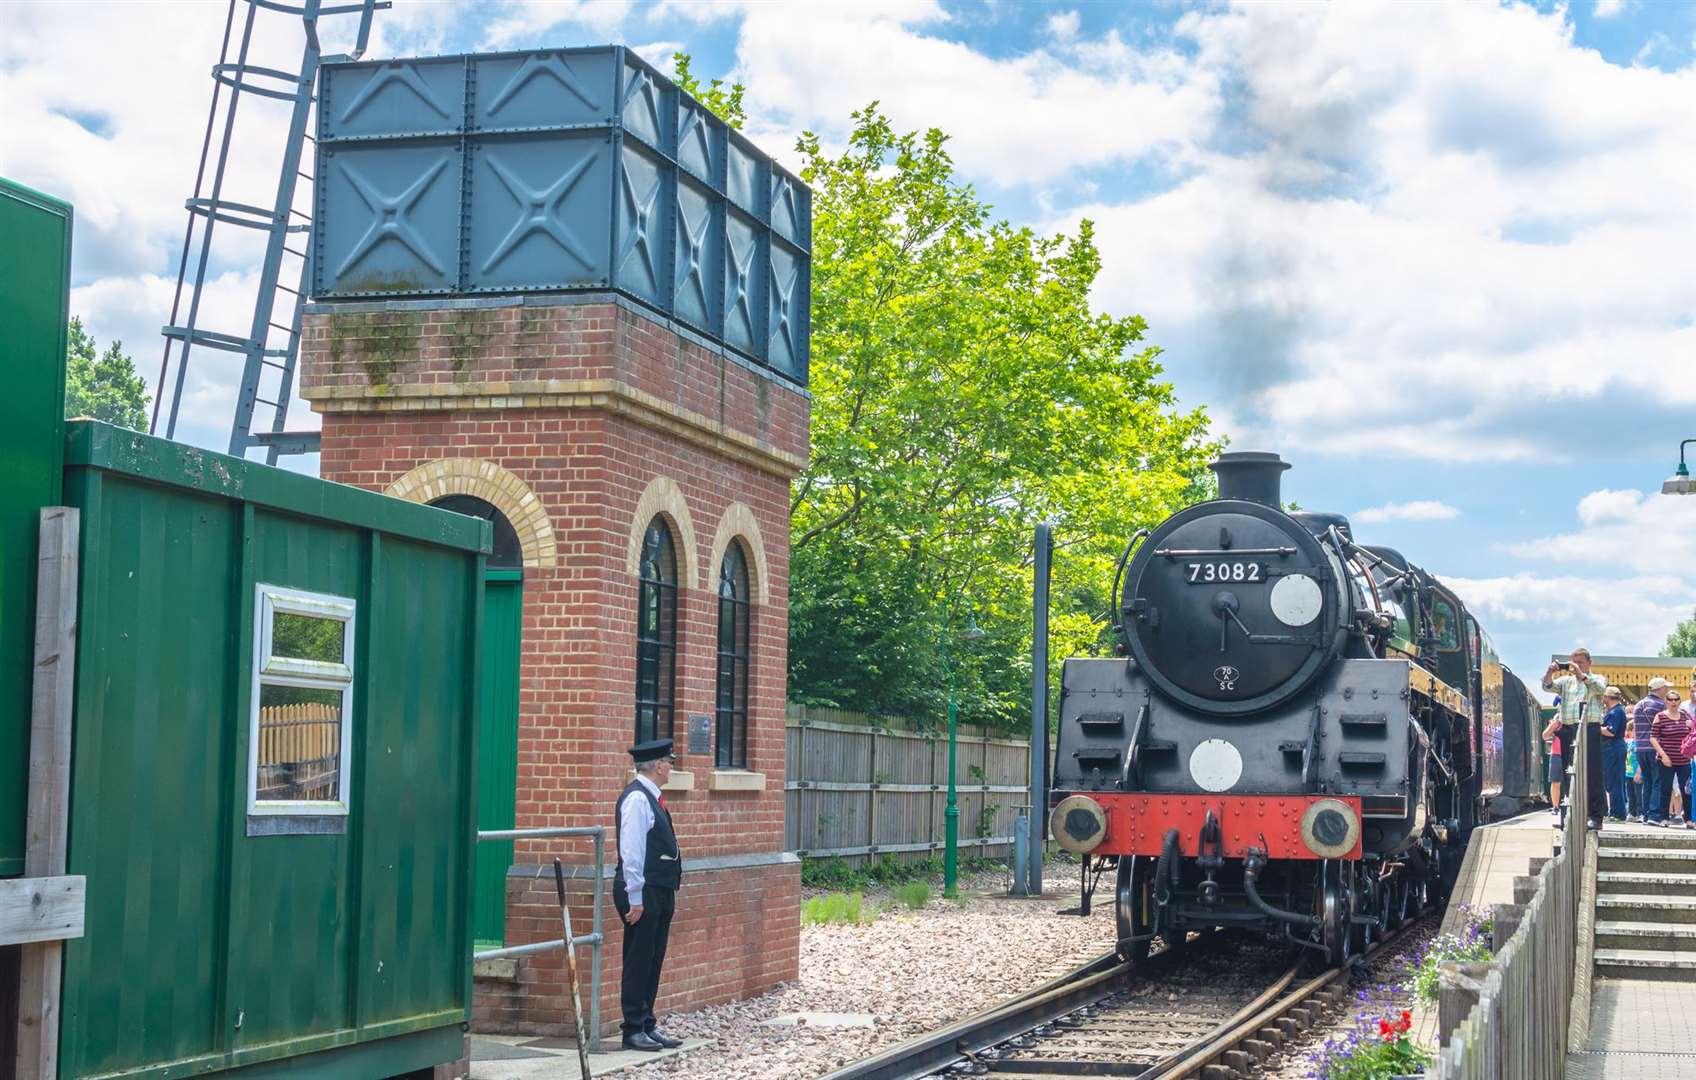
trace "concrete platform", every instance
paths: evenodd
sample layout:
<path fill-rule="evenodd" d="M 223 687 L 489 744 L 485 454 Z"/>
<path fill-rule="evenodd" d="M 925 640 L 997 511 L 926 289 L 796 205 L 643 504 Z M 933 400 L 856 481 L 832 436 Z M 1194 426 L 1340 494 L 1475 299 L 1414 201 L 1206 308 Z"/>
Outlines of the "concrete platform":
<path fill-rule="evenodd" d="M 1494 903 L 1513 903 L 1513 878 L 1530 874 L 1532 859 L 1553 857 L 1559 832 L 1551 826 L 1559 819 L 1545 809 L 1475 829 L 1439 931 L 1444 934 L 1459 932 L 1463 904 L 1486 914 Z M 1414 1006 L 1413 1039 L 1428 1048 L 1436 1048 L 1439 1031 L 1436 1007 Z"/>
<path fill-rule="evenodd" d="M 566 1039 L 539 1038 L 532 1036 L 492 1036 L 472 1035 L 471 1080 L 580 1080 L 581 1072 L 575 1045 Z M 712 1040 L 686 1039 L 681 1048 L 656 1052 L 627 1051 L 615 1049 L 589 1054 L 591 1076 L 597 1077 L 617 1073 L 681 1055 L 712 1044 Z M 603 1045 L 617 1048 L 617 1037 L 603 1041 Z"/>
<path fill-rule="evenodd" d="M 1485 912 L 1496 903 L 1513 903 L 1513 878 L 1530 874 L 1532 858 L 1553 858 L 1559 831 L 1552 826 L 1558 820 L 1553 813 L 1545 810 L 1532 812 L 1506 821 L 1480 827 L 1474 831 L 1443 921 L 1441 933 L 1453 933 L 1459 928 L 1462 907 L 1467 906 Z"/>
<path fill-rule="evenodd" d="M 1584 1048 L 1568 1054 L 1565 1080 L 1696 1080 L 1696 1025 L 1690 1021 L 1691 988 L 1688 984 L 1648 979 L 1616 980 L 1604 978 L 1594 983 L 1589 1037 Z"/>

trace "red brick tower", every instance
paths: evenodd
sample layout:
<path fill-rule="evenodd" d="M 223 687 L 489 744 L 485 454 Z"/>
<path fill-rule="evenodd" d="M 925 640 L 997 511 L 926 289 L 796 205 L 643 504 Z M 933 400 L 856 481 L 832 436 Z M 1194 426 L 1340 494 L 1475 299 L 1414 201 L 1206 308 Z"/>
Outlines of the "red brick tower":
<path fill-rule="evenodd" d="M 469 496 L 511 524 L 523 583 L 516 668 L 516 770 L 511 782 L 516 827 L 606 825 L 610 880 L 614 799 L 631 774 L 627 749 L 643 724 L 677 739 L 679 760 L 668 794 L 687 865 L 659 1003 L 667 1013 L 754 994 L 797 975 L 799 864 L 783 847 L 789 481 L 806 458 L 809 395 L 711 340 L 615 293 L 314 303 L 305 317 L 300 391 L 322 417 L 322 477 L 422 502 Z M 505 876 L 506 942 L 516 944 L 559 936 L 550 859 L 560 853 L 573 867 L 573 921 L 581 934 L 589 925 L 589 847 L 580 841 L 519 842 Z M 477 980 L 476 1029 L 558 1035 L 566 1031 L 562 957 L 556 952 L 521 959 Z M 607 880 L 602 1028 L 616 1026 L 620 934 Z M 743 565 L 742 634 L 721 635 L 721 585 L 728 560 Z M 675 603 L 675 616 L 647 622 L 644 665 L 638 663 L 639 606 Z M 657 524 L 670 544 L 669 584 L 643 548 Z M 502 674 L 485 652 L 485 683 Z"/>

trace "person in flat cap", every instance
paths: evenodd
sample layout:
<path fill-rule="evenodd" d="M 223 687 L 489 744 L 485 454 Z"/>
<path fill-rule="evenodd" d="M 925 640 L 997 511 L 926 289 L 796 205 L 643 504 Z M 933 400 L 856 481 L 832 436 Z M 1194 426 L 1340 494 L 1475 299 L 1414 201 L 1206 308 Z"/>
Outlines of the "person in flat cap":
<path fill-rule="evenodd" d="M 621 979 L 622 1045 L 626 1049 L 654 1052 L 683 1045 L 658 1029 L 654 1008 L 681 876 L 681 861 L 677 840 L 662 793 L 674 760 L 672 739 L 656 739 L 635 744 L 629 750 L 638 774 L 619 796 L 615 811 L 618 859 L 613 889 L 614 905 L 624 924 Z"/>

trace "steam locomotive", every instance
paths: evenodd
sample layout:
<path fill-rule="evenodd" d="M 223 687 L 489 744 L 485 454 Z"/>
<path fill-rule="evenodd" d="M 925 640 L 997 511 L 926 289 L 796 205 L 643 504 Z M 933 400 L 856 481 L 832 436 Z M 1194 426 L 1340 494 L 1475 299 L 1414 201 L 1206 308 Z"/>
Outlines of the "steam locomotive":
<path fill-rule="evenodd" d="M 1256 928 L 1314 950 L 1333 966 L 1448 893 L 1472 830 L 1487 817 L 1516 814 L 1539 800 L 1543 750 L 1536 703 L 1527 686 L 1501 663 L 1482 628 L 1453 590 L 1391 548 L 1357 544 L 1347 518 L 1331 513 L 1284 511 L 1280 475 L 1290 467 L 1273 453 L 1232 452 L 1213 463 L 1220 497 L 1185 508 L 1127 546 L 1113 589 L 1121 642 L 1118 658 L 1070 658 L 1064 664 L 1049 831 L 1062 847 L 1082 856 L 1084 910 L 1103 874 L 1114 870 L 1118 949 L 1132 963 L 1146 958 L 1155 938 L 1177 947 L 1193 929 Z"/>

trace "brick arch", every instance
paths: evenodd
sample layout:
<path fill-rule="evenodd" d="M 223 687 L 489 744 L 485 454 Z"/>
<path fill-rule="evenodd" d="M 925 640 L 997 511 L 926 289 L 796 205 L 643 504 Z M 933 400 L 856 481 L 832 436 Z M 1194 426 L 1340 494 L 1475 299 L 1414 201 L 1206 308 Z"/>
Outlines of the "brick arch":
<path fill-rule="evenodd" d="M 419 465 L 393 481 L 385 490 L 385 494 L 410 501 L 428 503 L 448 495 L 470 495 L 484 500 L 500 510 L 514 528 L 520 543 L 523 564 L 526 569 L 552 568 L 558 565 L 558 547 L 550 519 L 540 499 L 517 475 L 493 462 L 476 458 L 447 458 Z"/>
<path fill-rule="evenodd" d="M 627 569 L 632 578 L 639 577 L 642 545 L 648 525 L 656 515 L 663 515 L 672 529 L 674 542 L 679 550 L 679 586 L 688 589 L 698 573 L 696 538 L 686 500 L 679 485 L 668 476 L 657 476 L 649 483 L 639 499 L 630 527 L 627 557 Z"/>
<path fill-rule="evenodd" d="M 732 502 L 721 516 L 711 551 L 711 558 L 705 569 L 704 591 L 717 594 L 718 578 L 723 558 L 732 540 L 741 539 L 749 556 L 750 572 L 753 582 L 754 602 L 760 605 L 769 604 L 769 575 L 765 545 L 757 520 L 751 509 L 744 503 Z"/>

